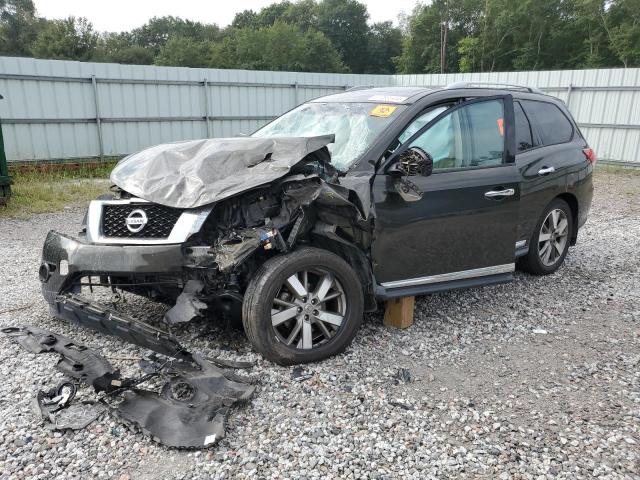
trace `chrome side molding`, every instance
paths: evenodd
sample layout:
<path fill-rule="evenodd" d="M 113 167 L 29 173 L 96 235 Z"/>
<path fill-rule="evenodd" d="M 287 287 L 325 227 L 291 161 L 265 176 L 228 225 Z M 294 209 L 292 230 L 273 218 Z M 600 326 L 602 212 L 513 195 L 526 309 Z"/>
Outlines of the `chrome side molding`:
<path fill-rule="evenodd" d="M 384 282 L 380 285 L 383 287 L 389 289 L 414 286 L 452 281 L 492 275 L 508 273 L 515 271 L 515 263 L 506 264 L 461 271 L 442 274 L 395 281 Z"/>

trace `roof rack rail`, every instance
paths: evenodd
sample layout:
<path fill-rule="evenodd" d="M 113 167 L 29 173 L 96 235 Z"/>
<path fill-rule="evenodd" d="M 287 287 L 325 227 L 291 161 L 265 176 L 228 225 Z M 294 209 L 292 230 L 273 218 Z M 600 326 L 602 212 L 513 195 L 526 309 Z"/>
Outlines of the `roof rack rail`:
<path fill-rule="evenodd" d="M 530 93 L 543 94 L 545 93 L 543 91 L 535 87 L 531 87 L 511 84 L 507 84 L 486 82 L 474 82 L 463 81 L 450 84 L 445 87 L 447 89 L 475 88 L 490 88 L 494 87 L 496 88 L 516 90 L 526 91 Z"/>
<path fill-rule="evenodd" d="M 345 90 L 347 92 L 361 90 L 373 88 L 375 88 L 375 85 L 361 85 L 359 86 L 354 86 L 350 87 Z"/>

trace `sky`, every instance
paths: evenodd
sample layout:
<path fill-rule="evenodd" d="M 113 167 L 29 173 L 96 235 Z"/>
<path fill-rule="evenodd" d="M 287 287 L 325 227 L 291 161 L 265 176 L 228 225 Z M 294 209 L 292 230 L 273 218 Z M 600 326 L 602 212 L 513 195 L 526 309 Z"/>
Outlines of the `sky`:
<path fill-rule="evenodd" d="M 65 18 L 69 16 L 86 17 L 98 31 L 127 31 L 146 23 L 151 17 L 170 15 L 205 23 L 215 23 L 221 26 L 227 26 L 233 19 L 235 13 L 248 9 L 257 10 L 277 0 L 33 0 L 39 15 L 51 19 Z M 418 0 L 359 0 L 367 5 L 371 21 L 375 22 L 389 20 L 397 24 L 397 16 L 402 12 L 410 14 Z"/>

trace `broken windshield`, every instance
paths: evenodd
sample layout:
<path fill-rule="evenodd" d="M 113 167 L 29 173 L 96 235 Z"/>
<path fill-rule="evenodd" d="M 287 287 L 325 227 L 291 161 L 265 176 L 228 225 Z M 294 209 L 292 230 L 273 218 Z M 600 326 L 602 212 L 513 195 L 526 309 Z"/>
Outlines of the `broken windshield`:
<path fill-rule="evenodd" d="M 276 119 L 253 134 L 254 137 L 267 137 L 314 136 L 328 134 L 335 134 L 335 143 L 327 145 L 332 157 L 331 163 L 339 170 L 345 171 L 360 157 L 399 112 L 407 107 L 400 105 L 380 105 L 373 103 L 319 103 L 314 102 L 304 104 Z"/>

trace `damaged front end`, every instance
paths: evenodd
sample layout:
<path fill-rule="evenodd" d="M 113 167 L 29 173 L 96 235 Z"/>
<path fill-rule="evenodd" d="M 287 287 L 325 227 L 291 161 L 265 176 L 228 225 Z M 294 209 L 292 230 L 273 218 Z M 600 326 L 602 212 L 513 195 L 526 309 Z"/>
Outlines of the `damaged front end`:
<path fill-rule="evenodd" d="M 164 316 L 165 323 L 171 325 L 204 315 L 228 322 L 237 322 L 241 316 L 243 294 L 252 275 L 268 258 L 303 245 L 318 246 L 338 254 L 354 266 L 365 292 L 366 310 L 375 309 L 371 268 L 367 254 L 371 239 L 369 177 L 344 177 L 331 166 L 327 145 L 333 137 L 323 137 L 271 139 L 215 139 L 158 146 L 128 157 L 119 163 L 111 177 L 117 186 L 113 198 L 95 200 L 90 204 L 85 227 L 76 239 L 51 230 L 45 242 L 39 275 L 44 295 L 54 315 L 122 338 L 165 354 L 176 356 L 176 347 L 172 336 L 166 331 L 141 322 L 131 323 L 114 310 L 86 300 L 82 295 L 96 286 L 139 294 L 174 306 Z"/>

